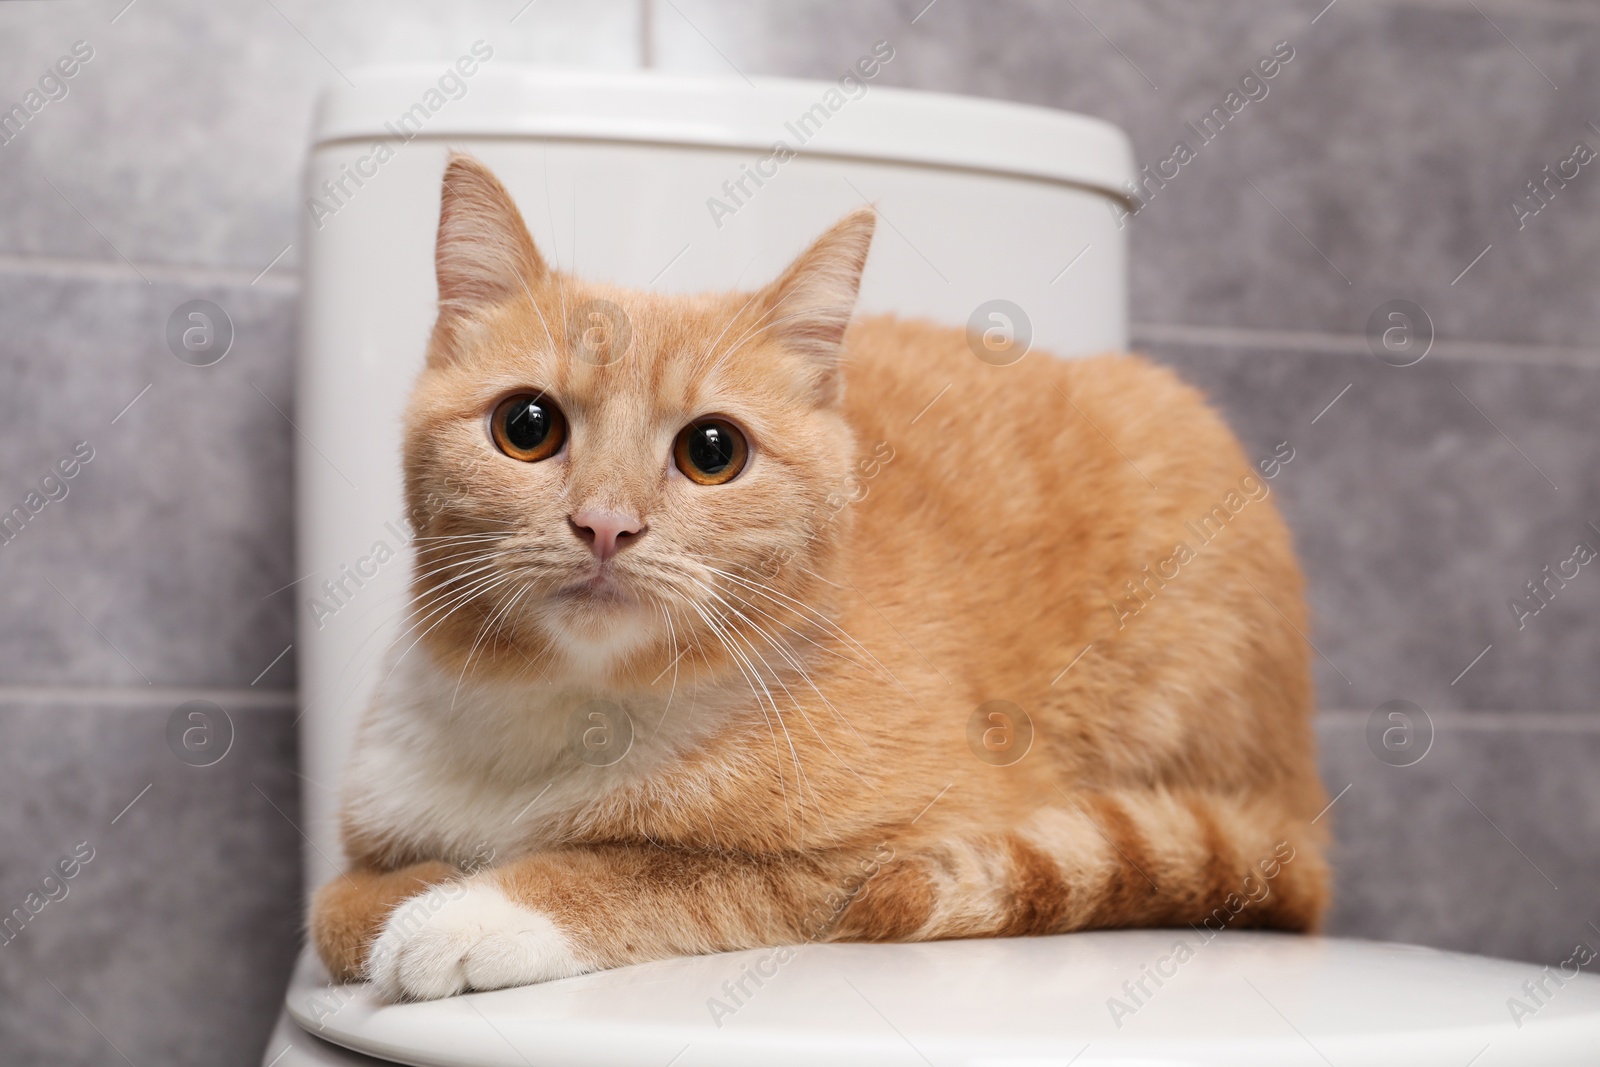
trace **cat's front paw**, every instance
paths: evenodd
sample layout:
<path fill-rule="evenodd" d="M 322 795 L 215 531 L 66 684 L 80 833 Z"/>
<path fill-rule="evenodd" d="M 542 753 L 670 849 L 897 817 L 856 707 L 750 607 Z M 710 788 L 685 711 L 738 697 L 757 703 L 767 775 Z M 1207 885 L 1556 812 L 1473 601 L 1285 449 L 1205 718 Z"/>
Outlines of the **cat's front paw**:
<path fill-rule="evenodd" d="M 570 940 L 547 916 L 513 901 L 501 888 L 488 882 L 459 882 L 436 886 L 403 902 L 390 914 L 372 947 L 367 964 L 367 975 L 382 994 L 391 1000 L 440 998 L 471 990 L 486 990 L 526 984 L 577 974 L 589 969 L 575 956 Z"/>

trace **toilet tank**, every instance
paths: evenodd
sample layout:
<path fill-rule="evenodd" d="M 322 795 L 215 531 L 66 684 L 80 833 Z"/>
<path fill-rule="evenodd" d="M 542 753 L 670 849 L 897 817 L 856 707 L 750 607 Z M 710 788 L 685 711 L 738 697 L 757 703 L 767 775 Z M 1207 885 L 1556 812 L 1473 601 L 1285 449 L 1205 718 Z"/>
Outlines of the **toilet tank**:
<path fill-rule="evenodd" d="M 492 168 L 510 190 L 547 261 L 590 279 L 671 293 L 756 286 L 771 278 L 832 221 L 867 202 L 877 207 L 881 221 L 861 287 L 860 309 L 968 327 L 976 358 L 1005 363 L 1032 346 L 1067 358 L 1125 347 L 1128 327 L 1124 192 L 1135 175 L 1127 138 L 1111 124 L 1060 111 L 878 86 L 894 50 L 880 42 L 834 81 L 720 80 L 561 71 L 500 63 L 482 42 L 450 65 L 370 69 L 331 89 L 322 99 L 304 179 L 301 338 L 294 421 L 297 432 L 297 619 L 307 888 L 333 877 L 342 861 L 336 826 L 340 772 L 357 724 L 388 659 L 415 639 L 401 624 L 411 563 L 401 490 L 401 415 L 437 310 L 433 252 L 442 171 L 450 149 L 470 151 Z"/>

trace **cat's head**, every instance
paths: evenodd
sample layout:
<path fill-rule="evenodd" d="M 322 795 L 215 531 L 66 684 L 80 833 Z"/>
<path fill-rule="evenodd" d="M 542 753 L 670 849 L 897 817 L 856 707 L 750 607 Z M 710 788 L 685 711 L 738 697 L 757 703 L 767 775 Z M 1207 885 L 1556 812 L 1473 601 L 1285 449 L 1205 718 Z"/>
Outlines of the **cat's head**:
<path fill-rule="evenodd" d="M 840 409 L 842 347 L 875 223 L 870 209 L 849 215 L 824 234 L 775 281 L 756 292 L 678 297 L 592 284 L 552 269 L 538 251 L 509 193 L 481 163 L 457 154 L 445 170 L 436 255 L 440 316 L 407 415 L 405 462 L 407 494 L 418 553 L 411 624 L 438 658 L 494 674 L 639 684 L 674 662 L 703 674 L 781 658 L 771 638 L 790 644 L 822 623 L 814 616 L 845 525 L 824 507 L 855 461 L 856 443 Z"/>

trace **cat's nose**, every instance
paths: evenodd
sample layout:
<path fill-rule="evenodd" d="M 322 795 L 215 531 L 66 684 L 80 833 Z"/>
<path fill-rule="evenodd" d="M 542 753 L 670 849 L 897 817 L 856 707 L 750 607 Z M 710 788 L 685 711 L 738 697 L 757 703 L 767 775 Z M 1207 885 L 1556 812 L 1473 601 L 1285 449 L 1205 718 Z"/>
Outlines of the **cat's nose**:
<path fill-rule="evenodd" d="M 585 507 L 568 518 L 569 526 L 577 537 L 589 546 L 602 563 L 636 541 L 647 529 L 646 525 L 635 517 L 615 511 Z"/>

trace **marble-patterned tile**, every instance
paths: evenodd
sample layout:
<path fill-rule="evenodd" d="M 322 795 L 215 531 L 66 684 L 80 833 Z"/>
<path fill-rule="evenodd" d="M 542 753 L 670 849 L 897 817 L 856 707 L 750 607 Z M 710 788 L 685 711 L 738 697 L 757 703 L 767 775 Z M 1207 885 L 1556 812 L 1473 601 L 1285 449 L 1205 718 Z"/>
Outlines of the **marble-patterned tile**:
<path fill-rule="evenodd" d="M 1156 168 L 1184 141 L 1194 155 L 1145 187 L 1149 202 L 1128 224 L 1132 244 L 1133 313 L 1137 321 L 1320 330 L 1360 334 L 1375 307 L 1399 297 L 1423 304 L 1444 336 L 1591 347 L 1600 319 L 1600 267 L 1589 252 L 1600 237 L 1600 170 L 1565 163 L 1571 177 L 1535 217 L 1511 209 L 1526 183 L 1568 160 L 1580 139 L 1600 152 L 1600 135 L 1587 104 L 1600 92 L 1600 22 L 1556 7 L 1500 6 L 1492 20 L 1470 5 L 1385 2 L 1326 4 L 1324 0 L 1086 0 L 1070 5 L 1038 0 L 963 3 L 958 0 L 808 0 L 798 3 L 680 0 L 657 18 L 660 64 L 672 70 L 831 78 L 878 38 L 896 46 L 880 83 L 985 96 L 1068 109 L 1109 119 L 1130 132 L 1138 165 Z M 1251 83 L 1224 128 L 1206 141 L 1191 130 L 1281 43 L 1292 56 L 1271 80 Z"/>
<path fill-rule="evenodd" d="M 293 640 L 293 605 L 278 590 L 293 580 L 291 474 L 294 436 L 290 378 L 296 302 L 280 288 L 214 287 L 0 274 L 0 506 L 0 574 L 5 575 L 7 610 L 0 624 L 0 679 L 11 685 L 65 684 L 204 685 L 289 689 L 295 680 L 293 651 L 262 673 Z M 178 360 L 166 339 L 168 323 L 181 304 L 208 299 L 232 321 L 232 349 L 211 367 Z"/>
<path fill-rule="evenodd" d="M 188 0 L 95 0 L 85 3 L 0 4 L 0 67 L 12 72 L 0 97 L 0 110 L 7 110 L 47 75 L 49 99 L 0 150 L 0 253 L 230 266 L 254 274 L 298 238 L 299 183 L 317 93 L 355 68 L 372 63 L 452 62 L 480 39 L 493 49 L 493 61 L 636 67 L 640 50 L 638 0 L 476 0 L 447 4 L 369 0 L 333 5 L 298 0 L 225 7 Z M 53 65 L 79 42 L 90 57 L 64 82 L 52 76 Z M 290 248 L 279 268 L 293 266 L 299 254 Z"/>
<path fill-rule="evenodd" d="M 1600 404 L 1600 370 L 1578 367 L 1495 364 L 1428 357 L 1414 366 L 1396 369 L 1368 355 L 1230 349 L 1159 343 L 1146 348 L 1208 394 L 1237 430 L 1251 455 L 1262 458 L 1287 441 L 1296 456 L 1270 484 L 1292 529 L 1308 579 L 1320 701 L 1327 708 L 1373 708 L 1389 699 L 1411 699 L 1427 707 L 1592 712 L 1600 679 L 1592 647 L 1600 625 L 1600 568 L 1567 564 L 1579 540 L 1600 551 L 1600 505 L 1600 444 L 1593 432 L 1593 413 Z M 1546 564 L 1579 571 L 1564 587 L 1550 586 L 1546 606 L 1527 598 L 1525 583 L 1541 578 Z M 1514 611 L 1509 602 L 1520 597 L 1538 613 Z"/>
<path fill-rule="evenodd" d="M 1433 745 L 1417 764 L 1394 767 L 1377 758 L 1366 740 L 1366 715 L 1334 715 L 1320 724 L 1321 766 L 1330 797 L 1350 786 L 1329 812 L 1334 834 L 1335 904 L 1328 931 L 1336 935 L 1408 942 L 1555 965 L 1570 956 L 1577 942 L 1600 948 L 1596 899 L 1600 894 L 1600 780 L 1591 769 L 1600 756 L 1600 736 L 1589 724 L 1552 717 L 1536 726 L 1486 724 L 1461 716 L 1433 716 Z"/>
<path fill-rule="evenodd" d="M 232 745 L 212 766 L 192 766 L 175 757 L 166 740 L 172 707 L 161 705 L 0 704 L 0 908 L 30 915 L 21 925 L 14 917 L 0 948 L 0 1024 L 6 1064 L 59 1066 L 121 1063 L 259 1067 L 301 939 L 299 798 L 292 709 L 231 711 Z M 45 882 L 64 858 L 74 876 Z"/>

